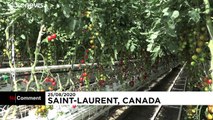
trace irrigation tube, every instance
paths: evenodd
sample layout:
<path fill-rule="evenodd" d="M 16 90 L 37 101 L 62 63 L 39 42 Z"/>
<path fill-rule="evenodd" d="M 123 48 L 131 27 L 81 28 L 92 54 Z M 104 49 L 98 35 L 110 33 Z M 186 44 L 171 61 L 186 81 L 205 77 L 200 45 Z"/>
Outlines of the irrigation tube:
<path fill-rule="evenodd" d="M 167 91 L 168 92 L 170 92 L 175 83 L 182 72 L 185 67 L 185 66 L 187 62 L 185 62 L 185 63 L 181 69 L 178 74 L 175 78 L 172 84 Z M 162 106 L 163 105 L 159 105 L 156 109 L 154 114 L 150 120 L 155 120 L 155 119 L 159 112 Z"/>
<path fill-rule="evenodd" d="M 45 66 L 41 66 L 35 67 L 36 72 L 37 71 L 47 69 L 51 70 L 54 69 L 64 69 L 68 68 L 66 69 L 71 68 L 72 70 L 77 69 L 81 69 L 82 67 L 89 66 L 96 66 L 99 64 L 95 63 L 90 63 L 86 64 L 75 64 L 71 65 L 73 64 L 63 65 L 59 65 Z M 20 68 L 4 68 L 0 69 L 0 74 L 3 73 L 11 73 L 12 69 L 13 70 L 16 72 L 30 72 L 32 68 L 33 67 L 24 67 Z M 121 61 L 116 61 L 115 60 L 114 65 L 118 65 L 120 62 Z M 139 60 L 137 60 L 131 60 L 128 62 L 135 62 Z M 78 67 L 81 66 L 81 68 Z"/>

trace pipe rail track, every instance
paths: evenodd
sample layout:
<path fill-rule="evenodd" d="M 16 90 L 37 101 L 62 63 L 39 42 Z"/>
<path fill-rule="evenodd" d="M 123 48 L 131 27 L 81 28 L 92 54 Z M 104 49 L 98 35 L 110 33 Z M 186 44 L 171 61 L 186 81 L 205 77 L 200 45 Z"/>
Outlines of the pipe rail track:
<path fill-rule="evenodd" d="M 172 82 L 172 83 L 169 87 L 167 91 L 167 92 L 174 91 L 184 91 L 186 90 L 187 82 L 187 78 L 181 78 L 180 76 L 183 72 L 184 69 L 186 65 L 186 62 L 181 69 L 178 74 Z M 183 105 L 179 106 L 163 106 L 162 105 L 158 106 L 158 107 L 150 120 L 160 120 L 159 118 L 161 114 L 162 110 L 163 107 L 168 108 L 180 109 L 178 111 L 178 113 L 177 120 L 181 120 L 182 106 Z"/>
<path fill-rule="evenodd" d="M 73 64 L 59 65 L 43 66 L 36 66 L 35 69 L 37 71 L 49 69 L 47 70 L 65 69 L 78 70 L 83 68 L 87 66 L 98 66 L 98 63 L 89 63 L 85 64 Z M 7 73 L 11 73 L 11 71 L 15 71 L 16 73 L 21 72 L 30 72 L 32 68 L 33 67 L 23 67 L 19 68 L 0 68 L 0 74 Z M 120 63 L 120 61 L 116 61 L 115 60 L 114 65 L 119 65 Z M 135 62 L 140 60 L 129 60 L 131 61 L 127 61 L 130 62 Z M 80 68 L 78 67 L 81 66 Z"/>
<path fill-rule="evenodd" d="M 168 120 L 173 120 L 178 119 L 176 120 L 181 120 L 182 106 L 163 106 L 161 105 L 157 106 L 123 106 L 128 108 L 126 109 L 119 114 L 115 112 L 120 109 L 119 107 L 117 110 L 114 110 L 110 113 L 114 113 L 111 116 L 104 120 Z M 162 76 L 162 78 L 155 81 L 157 81 L 158 82 L 152 84 L 147 88 L 143 88 L 138 91 L 169 91 L 167 92 L 174 91 L 185 91 L 187 83 L 187 81 L 186 77 L 181 77 L 184 69 L 186 65 L 186 62 L 181 68 L 181 70 L 178 66 L 174 67 L 174 70 L 170 70 L 170 71 L 166 76 Z M 175 114 L 176 116 L 172 118 L 162 118 L 162 117 L 166 117 L 162 115 L 162 114 L 169 111 L 165 111 L 168 109 L 176 109 L 175 113 L 171 113 L 171 111 L 170 110 L 169 116 L 172 116 L 172 114 Z M 166 113 L 166 116 L 167 117 L 168 117 L 168 113 Z M 102 119 L 97 119 L 100 120 Z"/>

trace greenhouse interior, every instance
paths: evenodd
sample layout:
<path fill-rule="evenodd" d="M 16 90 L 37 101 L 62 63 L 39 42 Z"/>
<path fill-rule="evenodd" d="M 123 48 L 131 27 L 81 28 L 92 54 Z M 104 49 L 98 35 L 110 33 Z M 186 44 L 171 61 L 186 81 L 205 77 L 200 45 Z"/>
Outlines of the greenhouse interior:
<path fill-rule="evenodd" d="M 213 104 L 192 104 L 198 101 L 208 101 L 212 100 L 213 85 L 212 81 L 213 77 L 213 0 L 0 0 L 0 119 L 3 120 L 213 120 Z M 108 100 L 107 96 L 113 96 L 117 98 L 121 98 L 125 92 L 130 93 L 125 95 L 125 104 L 104 104 L 94 105 L 90 100 L 90 104 L 57 104 L 58 99 L 53 100 L 50 96 L 46 99 L 47 95 L 74 95 L 86 93 L 85 97 L 98 96 L 101 91 L 105 97 L 96 98 L 96 102 Z M 165 93 L 181 93 L 184 95 L 173 101 L 174 105 L 157 104 L 163 99 L 145 98 L 142 100 L 136 99 L 142 104 L 136 104 L 132 96 L 138 93 L 142 93 L 138 97 L 143 97 L 142 94 L 149 93 L 158 92 L 158 95 Z M 28 98 L 18 96 L 19 93 L 30 95 L 40 95 L 50 102 L 54 102 L 54 104 L 44 104 L 45 100 L 41 98 L 44 102 L 39 105 L 39 99 L 34 99 L 34 103 L 26 102 L 18 102 L 16 100 Z M 191 105 L 182 104 L 185 100 L 184 94 L 188 92 L 207 94 L 209 94 L 209 97 L 196 96 L 190 99 Z"/>

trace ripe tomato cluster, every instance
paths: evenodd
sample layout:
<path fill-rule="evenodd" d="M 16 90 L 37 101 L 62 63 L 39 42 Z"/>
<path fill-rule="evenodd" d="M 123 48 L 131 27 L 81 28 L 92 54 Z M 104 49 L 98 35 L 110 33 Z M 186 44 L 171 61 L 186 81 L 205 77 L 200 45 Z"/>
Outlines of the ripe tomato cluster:
<path fill-rule="evenodd" d="M 47 38 L 50 43 L 54 38 L 55 40 L 57 36 L 54 32 L 54 34 L 48 36 Z"/>
<path fill-rule="evenodd" d="M 48 87 L 48 90 L 53 91 L 54 88 L 57 84 L 56 80 L 52 77 L 47 77 L 44 79 L 45 83 L 50 84 L 52 85 Z"/>
<path fill-rule="evenodd" d="M 88 59 L 89 51 L 90 50 L 86 49 L 84 54 L 84 58 L 80 60 L 79 69 L 81 66 L 81 64 L 85 64 L 86 60 Z"/>
<path fill-rule="evenodd" d="M 91 14 L 91 11 L 86 11 L 82 14 L 86 17 L 89 18 Z"/>
<path fill-rule="evenodd" d="M 196 42 L 193 42 L 191 39 L 192 44 L 191 42 L 192 45 L 190 46 L 193 48 L 195 46 L 196 47 L 194 51 L 194 53 L 191 58 L 192 59 L 191 64 L 191 66 L 195 66 L 196 64 L 196 63 L 200 62 L 204 62 L 205 60 L 206 55 L 204 50 L 205 46 L 205 41 L 206 43 L 208 39 L 207 32 L 207 31 L 205 27 L 203 27 L 199 30 L 201 31 L 194 31 L 193 34 L 196 40 Z M 195 45 L 193 46 L 192 46 L 193 44 Z"/>
<path fill-rule="evenodd" d="M 87 72 L 86 67 L 83 71 L 83 72 L 80 77 L 80 79 L 79 77 L 80 82 L 81 87 L 83 85 L 85 81 L 87 76 L 88 76 L 86 70 Z M 79 64 L 81 67 L 81 64 L 85 64 L 86 60 L 88 59 L 89 51 L 90 50 L 86 49 L 84 54 L 84 58 L 80 60 L 80 64 Z"/>
<path fill-rule="evenodd" d="M 41 116 L 42 117 L 46 117 L 48 113 L 48 111 L 53 109 L 53 106 L 47 105 L 49 106 L 41 105 L 36 105 L 36 113 L 34 114 Z"/>
<path fill-rule="evenodd" d="M 203 80 L 195 84 L 195 89 L 201 91 L 201 90 L 206 91 L 211 91 L 212 79 L 211 79 L 208 77 L 204 77 L 200 79 Z"/>
<path fill-rule="evenodd" d="M 203 83 L 204 89 L 203 87 L 204 91 L 211 91 L 212 87 L 211 89 L 212 81 L 212 79 L 208 78 L 209 77 L 204 77 L 203 79 Z"/>
<path fill-rule="evenodd" d="M 206 114 L 205 112 L 207 120 L 213 120 L 213 105 L 208 105 L 208 107 L 206 109 Z"/>
<path fill-rule="evenodd" d="M 89 41 L 91 49 L 95 49 L 96 47 L 95 42 L 95 38 L 97 38 L 93 35 L 94 36 L 90 37 L 90 41 Z"/>
<path fill-rule="evenodd" d="M 88 76 L 86 70 L 84 70 L 84 71 L 81 75 L 79 79 L 80 81 L 80 85 L 83 86 L 85 81 Z"/>
<path fill-rule="evenodd" d="M 187 106 L 187 111 L 186 109 L 187 113 L 187 120 L 194 120 L 196 118 L 196 114 L 198 111 L 198 110 L 197 106 Z"/>
<path fill-rule="evenodd" d="M 85 16 L 86 21 L 90 21 L 85 24 L 87 25 L 84 25 L 84 30 L 81 32 L 85 33 L 86 33 L 86 32 L 90 34 L 89 41 L 89 43 L 90 49 L 94 49 L 97 48 L 96 42 L 97 43 L 96 41 L 95 41 L 99 35 L 98 29 L 97 31 L 98 26 L 95 26 L 97 25 L 92 22 L 94 21 L 91 21 L 91 11 L 86 10 L 83 14 L 84 18 Z"/>

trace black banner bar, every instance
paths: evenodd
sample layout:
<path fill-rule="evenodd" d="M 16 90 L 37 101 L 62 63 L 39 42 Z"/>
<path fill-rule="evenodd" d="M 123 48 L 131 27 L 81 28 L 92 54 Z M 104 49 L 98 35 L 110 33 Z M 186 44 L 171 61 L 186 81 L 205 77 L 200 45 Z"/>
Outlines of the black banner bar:
<path fill-rule="evenodd" d="M 45 105 L 45 92 L 0 92 L 0 105 Z"/>

